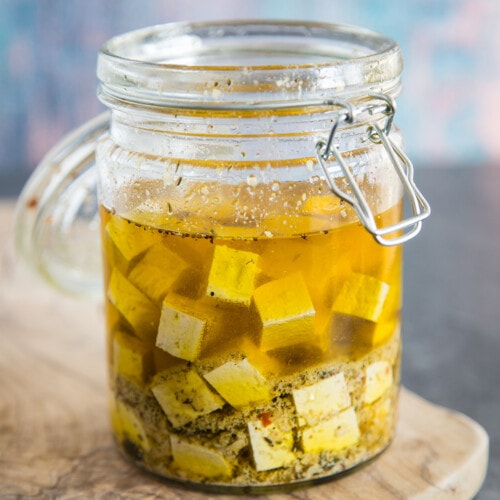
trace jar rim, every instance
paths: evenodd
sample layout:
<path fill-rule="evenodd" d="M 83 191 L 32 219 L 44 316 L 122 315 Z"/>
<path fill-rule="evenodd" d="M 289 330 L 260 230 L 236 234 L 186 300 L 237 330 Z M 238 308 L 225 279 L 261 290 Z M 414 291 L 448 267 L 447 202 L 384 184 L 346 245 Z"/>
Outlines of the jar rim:
<path fill-rule="evenodd" d="M 402 57 L 398 44 L 390 38 L 373 31 L 349 25 L 294 21 L 250 21 L 246 20 L 197 23 L 180 22 L 153 26 L 116 36 L 105 43 L 99 51 L 97 73 L 100 83 L 100 96 L 103 101 L 118 100 L 156 106 L 203 108 L 220 108 L 245 109 L 259 107 L 265 108 L 303 106 L 309 103 L 317 105 L 330 99 L 363 97 L 371 93 L 384 93 L 395 97 L 399 94 Z"/>

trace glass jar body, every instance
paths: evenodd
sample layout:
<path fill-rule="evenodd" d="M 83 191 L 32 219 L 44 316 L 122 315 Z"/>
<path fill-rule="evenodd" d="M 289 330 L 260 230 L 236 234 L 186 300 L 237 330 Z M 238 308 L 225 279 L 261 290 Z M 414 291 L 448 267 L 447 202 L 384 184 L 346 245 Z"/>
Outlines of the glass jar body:
<path fill-rule="evenodd" d="M 279 488 L 331 478 L 378 455 L 391 441 L 395 425 L 399 376 L 402 247 L 381 247 L 360 223 L 354 210 L 330 191 L 315 158 L 315 144 L 328 134 L 332 119 L 328 110 L 296 109 L 293 113 L 188 111 L 157 114 L 118 106 L 113 112 L 109 134 L 102 138 L 97 148 L 105 277 L 107 327 L 113 432 L 122 450 L 140 465 L 167 478 L 189 482 L 205 489 L 244 491 Z M 381 226 L 401 218 L 402 194 L 399 181 L 383 148 L 366 140 L 366 122 L 339 130 L 336 138 Z M 346 181 L 335 167 L 331 174 L 340 187 Z"/>

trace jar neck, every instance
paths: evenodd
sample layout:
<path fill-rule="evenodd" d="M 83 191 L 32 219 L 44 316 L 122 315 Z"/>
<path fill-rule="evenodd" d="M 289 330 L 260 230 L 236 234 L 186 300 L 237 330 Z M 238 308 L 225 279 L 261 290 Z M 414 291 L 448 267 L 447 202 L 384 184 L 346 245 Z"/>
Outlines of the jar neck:
<path fill-rule="evenodd" d="M 111 135 L 120 147 L 149 155 L 198 161 L 291 161 L 315 156 L 315 144 L 327 136 L 343 107 L 333 104 L 340 100 L 361 111 L 373 92 L 394 98 L 399 94 L 402 59 L 398 45 L 389 38 L 367 30 L 347 26 L 302 22 L 244 21 L 231 22 L 162 25 L 133 32 L 112 39 L 102 47 L 98 58 L 99 98 L 112 110 Z M 337 132 L 337 138 L 346 152 L 360 148 L 368 123 L 384 119 L 383 112 L 367 109 L 358 113 L 354 123 L 344 124 Z"/>

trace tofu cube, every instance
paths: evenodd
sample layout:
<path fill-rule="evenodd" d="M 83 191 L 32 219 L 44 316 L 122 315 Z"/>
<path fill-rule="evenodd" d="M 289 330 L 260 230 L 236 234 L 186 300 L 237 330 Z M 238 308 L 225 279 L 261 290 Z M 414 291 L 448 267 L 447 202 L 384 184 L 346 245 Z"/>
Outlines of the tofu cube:
<path fill-rule="evenodd" d="M 129 281 L 140 290 L 154 302 L 161 303 L 166 294 L 179 277 L 189 266 L 181 257 L 169 249 L 162 243 L 158 243 L 148 249 L 144 255 L 131 270 L 128 276 Z"/>
<path fill-rule="evenodd" d="M 369 321 L 376 322 L 379 320 L 390 288 L 388 284 L 373 277 L 364 274 L 354 273 L 349 276 L 344 283 L 333 305 L 333 311 L 339 313 L 358 317 Z"/>
<path fill-rule="evenodd" d="M 257 403 L 268 401 L 270 398 L 270 390 L 266 380 L 254 366 L 252 366 L 246 358 L 239 362 L 230 361 L 218 367 L 203 376 L 217 392 L 232 406 L 238 409 Z"/>
<path fill-rule="evenodd" d="M 319 421 L 329 417 L 338 412 L 347 408 L 351 405 L 351 399 L 343 373 L 341 372 L 311 385 L 299 388 L 292 391 L 293 401 L 301 423 L 307 425 L 311 425 L 315 424 Z"/>
<path fill-rule="evenodd" d="M 363 397 L 363 401 L 368 404 L 372 403 L 381 397 L 393 384 L 393 372 L 390 363 L 382 360 L 383 361 L 378 361 L 371 364 L 366 368 L 365 377 L 365 383 Z"/>
<path fill-rule="evenodd" d="M 232 469 L 231 465 L 221 452 L 196 444 L 191 443 L 176 436 L 172 435 L 170 439 L 174 467 L 178 468 L 188 474 L 192 474 L 199 477 L 210 479 L 214 479 L 220 477 L 230 477 L 232 473 Z"/>
<path fill-rule="evenodd" d="M 262 322 L 262 329 L 260 343 L 260 347 L 264 352 L 279 348 L 287 347 L 305 342 L 310 342 L 314 334 L 315 310 L 306 285 L 300 273 L 296 273 L 285 278 L 271 281 L 257 288 L 254 293 L 254 301 Z"/>
<path fill-rule="evenodd" d="M 112 366 L 114 375 L 120 375 L 137 384 L 142 385 L 145 380 L 152 365 L 152 352 L 142 341 L 128 334 L 118 331 L 113 338 L 112 350 L 113 360 Z"/>
<path fill-rule="evenodd" d="M 178 297 L 167 297 L 166 301 L 163 303 L 161 313 L 156 341 L 156 346 L 167 352 L 173 356 L 190 361 L 194 361 L 198 356 L 201 346 L 203 337 L 207 323 L 207 319 L 202 314 L 191 309 L 188 301 Z"/>
<path fill-rule="evenodd" d="M 111 425 L 117 437 L 122 441 L 128 439 L 141 449 L 146 451 L 150 449 L 151 445 L 146 433 L 144 426 L 135 409 L 131 406 L 127 405 L 120 401 L 115 401 L 113 400 L 111 404 Z"/>
<path fill-rule="evenodd" d="M 302 205 L 302 212 L 310 214 L 324 216 L 332 215 L 340 212 L 343 206 L 339 197 L 333 196 L 330 193 L 325 195 L 316 195 L 308 196 Z"/>
<path fill-rule="evenodd" d="M 260 419 L 247 423 L 254 463 L 257 471 L 266 471 L 290 465 L 296 459 L 296 455 L 293 453 L 294 437 L 288 420 L 282 418 L 265 425 Z"/>
<path fill-rule="evenodd" d="M 111 275 L 107 293 L 108 298 L 111 302 L 128 322 L 134 330 L 138 337 L 145 339 L 149 339 L 152 334 L 157 331 L 159 315 L 159 308 L 132 284 L 115 268 Z"/>
<path fill-rule="evenodd" d="M 188 362 L 177 357 L 172 356 L 167 352 L 162 349 L 153 346 L 152 355 L 153 359 L 154 373 L 158 373 L 168 369 L 172 369 L 176 368 L 180 369 L 187 366 Z"/>
<path fill-rule="evenodd" d="M 252 294 L 254 290 L 254 280 L 257 272 L 258 254 L 250 252 L 233 249 L 223 245 L 217 245 L 215 249 L 208 280 L 207 295 L 225 301 L 249 306 L 251 302 Z"/>
<path fill-rule="evenodd" d="M 400 327 L 400 323 L 399 318 L 396 318 L 392 320 L 385 320 L 380 322 L 376 324 L 369 338 L 371 345 L 376 346 L 380 346 L 395 335 L 399 333 Z"/>
<path fill-rule="evenodd" d="M 208 414 L 221 408 L 225 404 L 222 398 L 213 392 L 194 369 L 189 369 L 180 371 L 167 373 L 163 372 L 157 375 L 154 380 L 151 389 L 156 399 L 165 413 L 168 419 L 174 428 L 178 428 L 194 420 L 200 416 Z"/>
<path fill-rule="evenodd" d="M 399 318 L 395 316 L 391 317 L 386 316 L 376 323 L 354 316 L 335 313 L 331 315 L 325 329 L 325 337 L 327 341 L 333 341 L 338 347 L 342 345 L 347 346 L 351 346 L 354 344 L 361 346 L 380 346 L 399 333 Z"/>
<path fill-rule="evenodd" d="M 126 260 L 130 261 L 142 253 L 150 247 L 152 243 L 150 234 L 142 227 L 137 225 L 132 222 L 117 216 L 112 216 L 106 226 L 106 232 Z"/>
<path fill-rule="evenodd" d="M 356 444 L 360 437 L 360 433 L 356 415 L 354 408 L 351 407 L 335 415 L 312 426 L 307 427 L 302 430 L 301 437 L 301 445 L 304 452 L 309 453 L 317 453 L 325 450 L 334 451 L 339 451 L 352 445 Z"/>
<path fill-rule="evenodd" d="M 131 264 L 123 255 L 108 235 L 105 234 L 104 238 L 102 242 L 102 248 L 105 260 L 106 260 L 106 267 L 110 269 L 116 268 L 125 275 L 127 274 Z"/>

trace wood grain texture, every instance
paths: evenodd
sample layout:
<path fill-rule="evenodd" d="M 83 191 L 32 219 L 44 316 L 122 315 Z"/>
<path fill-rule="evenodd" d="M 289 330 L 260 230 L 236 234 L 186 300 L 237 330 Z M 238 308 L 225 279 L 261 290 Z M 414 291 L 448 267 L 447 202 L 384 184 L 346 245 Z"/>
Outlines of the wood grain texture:
<path fill-rule="evenodd" d="M 15 261 L 12 246 L 12 205 L 0 202 L 0 498 L 97 498 L 179 499 L 188 497 L 186 490 L 170 485 L 140 470 L 122 458 L 112 442 L 107 416 L 103 320 L 101 307 L 97 304 L 63 296 L 39 281 Z M 463 415 L 431 404 L 404 389 L 401 395 L 400 419 L 396 439 L 388 450 L 377 460 L 354 473 L 329 483 L 291 493 L 267 495 L 259 498 L 314 500 L 368 498 L 470 498 L 478 491 L 484 479 L 488 455 L 488 438 L 482 427 Z M 189 499 L 228 499 L 234 496 L 189 492 Z"/>

